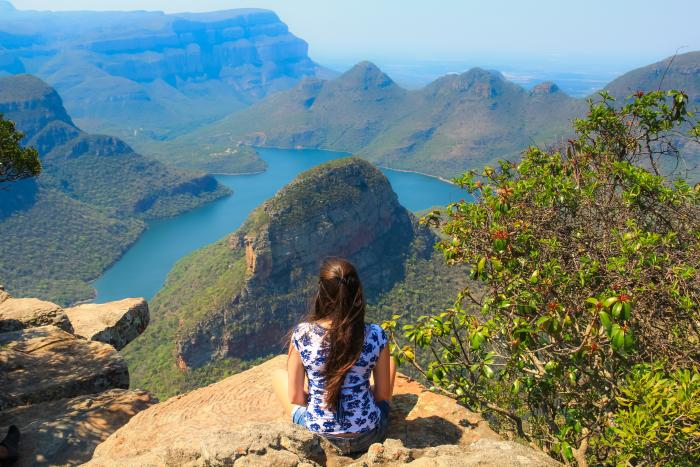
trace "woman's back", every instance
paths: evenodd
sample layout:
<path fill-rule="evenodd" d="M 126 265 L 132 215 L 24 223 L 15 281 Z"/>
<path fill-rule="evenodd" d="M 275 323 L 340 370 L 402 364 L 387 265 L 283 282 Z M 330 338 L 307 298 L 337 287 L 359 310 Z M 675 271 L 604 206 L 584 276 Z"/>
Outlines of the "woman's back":
<path fill-rule="evenodd" d="M 309 395 L 307 403 L 306 425 L 309 430 L 326 434 L 341 434 L 365 432 L 373 429 L 377 424 L 380 417 L 380 412 L 370 388 L 369 380 L 381 352 L 387 344 L 387 335 L 377 324 L 365 324 L 364 340 L 359 357 L 345 376 L 341 388 L 338 407 L 331 409 L 327 408 L 325 402 L 326 390 L 326 380 L 323 370 L 328 355 L 328 344 L 324 339 L 327 329 L 315 323 L 303 322 L 296 327 L 292 335 L 292 343 L 300 355 L 309 383 Z"/>

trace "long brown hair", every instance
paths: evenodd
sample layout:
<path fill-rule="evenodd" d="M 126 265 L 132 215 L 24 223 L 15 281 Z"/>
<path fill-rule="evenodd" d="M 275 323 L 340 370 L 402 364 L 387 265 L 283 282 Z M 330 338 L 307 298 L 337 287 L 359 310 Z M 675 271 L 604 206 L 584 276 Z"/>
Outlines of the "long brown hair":
<path fill-rule="evenodd" d="M 328 258 L 323 263 L 320 269 L 318 289 L 312 308 L 307 318 L 309 322 L 327 319 L 331 319 L 331 325 L 326 334 L 325 341 L 329 348 L 323 372 L 326 379 L 325 404 L 331 410 L 335 410 L 339 402 L 341 389 L 345 376 L 359 358 L 364 341 L 365 303 L 362 285 L 355 267 L 349 261 L 339 258 Z"/>

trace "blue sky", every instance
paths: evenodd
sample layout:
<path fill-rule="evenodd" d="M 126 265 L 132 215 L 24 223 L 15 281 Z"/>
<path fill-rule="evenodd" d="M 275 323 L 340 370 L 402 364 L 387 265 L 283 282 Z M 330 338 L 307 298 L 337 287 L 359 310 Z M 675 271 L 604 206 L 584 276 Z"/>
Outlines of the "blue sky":
<path fill-rule="evenodd" d="M 295 34 L 310 42 L 312 56 L 316 58 L 354 61 L 362 59 L 387 60 L 411 60 L 500 61 L 528 59 L 551 60 L 572 63 L 606 63 L 610 66 L 652 62 L 673 54 L 678 48 L 685 47 L 683 51 L 700 50 L 700 0 L 529 0 L 227 0 L 10 0 L 18 9 L 66 10 L 77 9 L 162 10 L 167 12 L 212 10 L 245 7 L 260 7 L 275 10 Z"/>

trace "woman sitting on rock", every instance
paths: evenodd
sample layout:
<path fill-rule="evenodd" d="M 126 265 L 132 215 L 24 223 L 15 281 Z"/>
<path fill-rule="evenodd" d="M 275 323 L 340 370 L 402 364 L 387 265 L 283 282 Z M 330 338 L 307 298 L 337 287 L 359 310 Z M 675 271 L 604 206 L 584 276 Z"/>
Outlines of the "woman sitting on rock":
<path fill-rule="evenodd" d="M 365 303 L 362 286 L 355 267 L 347 261 L 340 259 L 328 259 L 321 266 L 318 290 L 313 307 L 306 319 L 294 328 L 289 347 L 288 369 L 277 372 L 273 378 L 273 386 L 276 394 L 291 416 L 292 421 L 328 439 L 343 454 L 365 451 L 372 443 L 382 442 L 388 429 L 390 405 L 396 371 L 395 364 L 389 353 L 386 334 L 377 324 L 365 324 Z M 370 385 L 370 376 L 374 376 L 374 385 Z M 308 381 L 308 393 L 305 389 L 305 377 Z"/>

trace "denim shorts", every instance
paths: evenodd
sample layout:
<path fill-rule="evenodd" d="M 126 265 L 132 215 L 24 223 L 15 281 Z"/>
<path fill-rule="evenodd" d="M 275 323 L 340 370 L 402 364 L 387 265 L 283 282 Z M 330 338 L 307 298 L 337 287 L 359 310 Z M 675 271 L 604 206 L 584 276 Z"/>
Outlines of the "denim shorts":
<path fill-rule="evenodd" d="M 381 413 L 378 423 L 373 429 L 359 434 L 353 437 L 344 437 L 320 433 L 316 433 L 327 439 L 337 450 L 339 454 L 344 455 L 366 451 L 372 444 L 384 442 L 389 426 L 389 420 L 390 406 L 387 401 L 379 401 L 377 405 Z M 305 423 L 307 407 L 298 405 L 292 413 L 292 423 L 306 427 Z"/>

